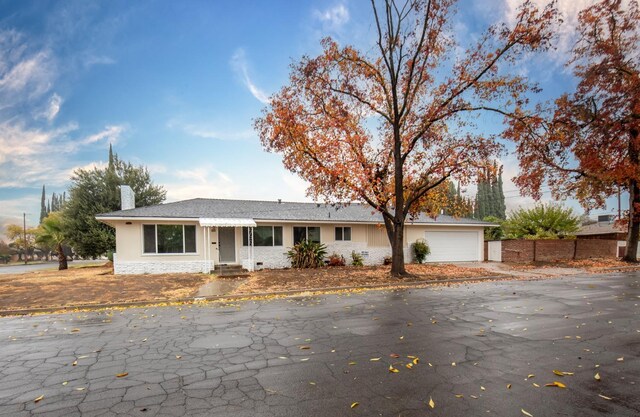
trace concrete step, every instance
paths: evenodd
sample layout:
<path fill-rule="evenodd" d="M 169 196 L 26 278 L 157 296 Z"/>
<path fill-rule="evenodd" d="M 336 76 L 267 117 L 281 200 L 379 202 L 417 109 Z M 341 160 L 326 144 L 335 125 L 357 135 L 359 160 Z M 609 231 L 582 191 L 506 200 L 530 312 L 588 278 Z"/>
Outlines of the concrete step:
<path fill-rule="evenodd" d="M 217 264 L 211 272 L 221 277 L 229 278 L 234 277 L 244 277 L 249 276 L 249 272 L 240 265 L 232 264 Z"/>

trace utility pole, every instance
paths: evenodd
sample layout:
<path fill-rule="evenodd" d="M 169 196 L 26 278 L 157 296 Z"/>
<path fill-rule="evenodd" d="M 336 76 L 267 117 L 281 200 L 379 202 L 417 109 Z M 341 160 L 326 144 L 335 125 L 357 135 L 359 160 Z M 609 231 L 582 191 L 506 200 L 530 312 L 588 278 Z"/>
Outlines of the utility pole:
<path fill-rule="evenodd" d="M 26 229 L 26 213 L 23 212 L 23 235 L 24 255 L 24 263 L 26 266 L 27 262 L 27 248 Z"/>
<path fill-rule="evenodd" d="M 620 220 L 622 219 L 621 214 L 621 188 L 622 187 L 618 186 L 617 201 L 618 199 L 618 220 Z"/>

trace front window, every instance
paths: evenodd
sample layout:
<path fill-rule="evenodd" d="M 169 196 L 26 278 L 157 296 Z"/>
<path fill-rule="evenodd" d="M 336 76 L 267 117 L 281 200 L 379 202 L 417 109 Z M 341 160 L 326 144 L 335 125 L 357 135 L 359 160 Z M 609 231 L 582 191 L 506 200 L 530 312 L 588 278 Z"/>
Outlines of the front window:
<path fill-rule="evenodd" d="M 351 227 L 335 227 L 335 240 L 338 241 L 351 241 Z"/>
<path fill-rule="evenodd" d="M 293 238 L 294 244 L 298 244 L 304 240 L 308 240 L 315 243 L 320 243 L 320 227 L 303 227 L 293 226 Z"/>
<path fill-rule="evenodd" d="M 173 225 L 159 224 L 157 225 L 143 225 L 143 247 L 144 253 L 170 254 L 179 253 L 196 253 L 196 246 L 195 225 Z"/>
<path fill-rule="evenodd" d="M 254 246 L 283 246 L 283 230 L 282 226 L 258 226 L 253 229 L 253 234 Z M 244 226 L 242 230 L 243 234 L 243 246 L 249 246 L 248 237 L 248 228 Z"/>

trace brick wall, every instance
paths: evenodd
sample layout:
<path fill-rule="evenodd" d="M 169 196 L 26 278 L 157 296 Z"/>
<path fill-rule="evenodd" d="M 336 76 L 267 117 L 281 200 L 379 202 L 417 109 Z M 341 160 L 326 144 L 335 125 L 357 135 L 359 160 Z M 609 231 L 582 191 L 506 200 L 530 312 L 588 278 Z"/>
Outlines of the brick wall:
<path fill-rule="evenodd" d="M 574 259 L 576 244 L 576 240 L 552 240 L 539 240 L 535 241 L 535 261 L 547 262 L 559 260 L 569 260 Z"/>
<path fill-rule="evenodd" d="M 534 240 L 502 240 L 502 262 L 530 262 L 534 261 Z"/>
<path fill-rule="evenodd" d="M 587 259 L 592 258 L 613 257 L 617 256 L 618 248 L 617 240 L 589 239 L 578 239 L 576 242 L 576 252 L 575 259 Z"/>
<path fill-rule="evenodd" d="M 502 262 L 508 262 L 521 263 L 537 261 L 541 261 L 546 262 L 564 260 L 598 258 L 612 258 L 618 256 L 618 245 L 616 240 L 590 239 L 584 239 L 568 240 L 558 239 L 556 240 L 504 240 L 501 242 L 502 248 Z"/>

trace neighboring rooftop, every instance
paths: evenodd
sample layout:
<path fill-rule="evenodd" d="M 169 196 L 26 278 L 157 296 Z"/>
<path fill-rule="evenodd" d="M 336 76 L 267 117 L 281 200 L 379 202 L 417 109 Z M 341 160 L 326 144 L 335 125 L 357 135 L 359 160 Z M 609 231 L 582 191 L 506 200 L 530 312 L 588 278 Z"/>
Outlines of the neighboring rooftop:
<path fill-rule="evenodd" d="M 609 223 L 600 222 L 586 225 L 583 225 L 577 233 L 574 233 L 578 236 L 597 235 L 604 234 L 627 233 L 627 231 L 624 227 L 617 224 L 613 222 Z"/>
<path fill-rule="evenodd" d="M 310 203 L 242 200 L 210 199 L 194 199 L 99 214 L 97 218 L 107 220 L 111 218 L 190 218 L 196 219 L 205 218 L 249 218 L 260 221 L 274 220 L 355 222 L 372 223 L 383 222 L 382 215 L 367 205 L 354 203 L 347 205 L 331 205 L 320 203 Z M 429 223 L 471 225 L 489 225 L 489 223 L 474 219 L 464 218 L 457 218 L 446 215 L 441 215 L 434 219 L 422 213 L 413 223 Z"/>

